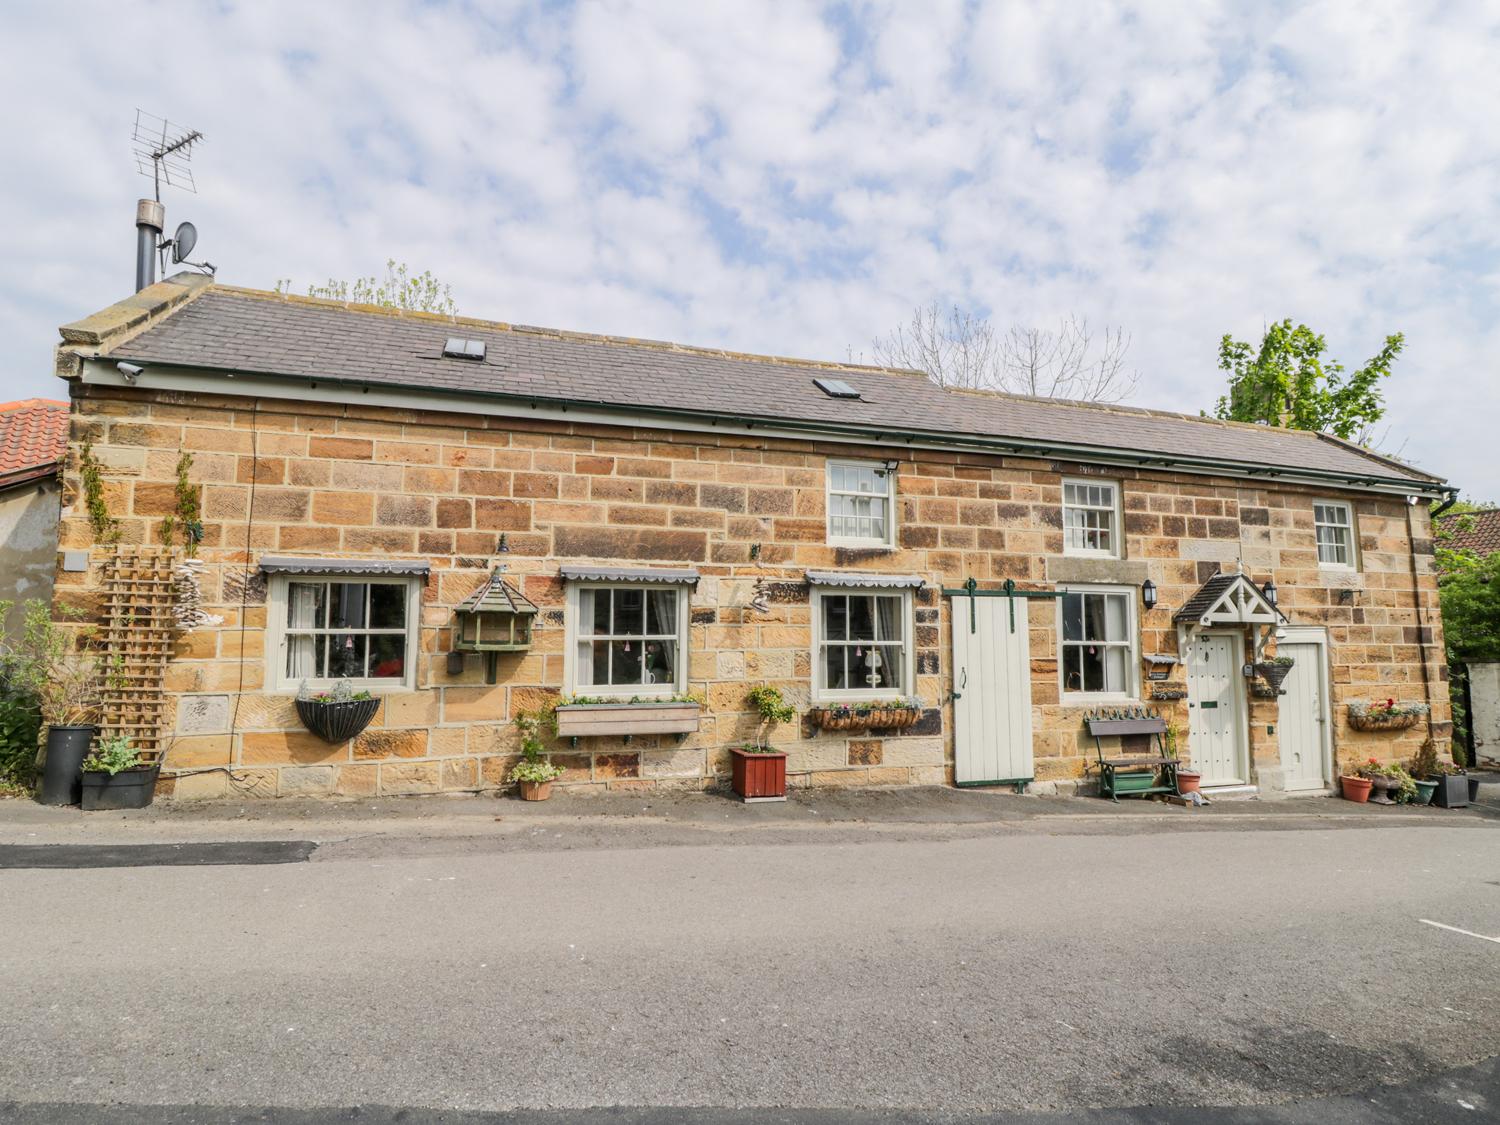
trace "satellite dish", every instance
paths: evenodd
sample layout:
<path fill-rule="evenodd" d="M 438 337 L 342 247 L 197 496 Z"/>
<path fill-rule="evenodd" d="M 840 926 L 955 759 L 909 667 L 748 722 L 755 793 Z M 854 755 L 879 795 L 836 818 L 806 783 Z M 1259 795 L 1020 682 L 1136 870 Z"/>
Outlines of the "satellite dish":
<path fill-rule="evenodd" d="M 190 222 L 183 222 L 177 227 L 172 243 L 172 257 L 174 263 L 181 263 L 185 261 L 196 245 L 197 233 L 195 226 Z"/>

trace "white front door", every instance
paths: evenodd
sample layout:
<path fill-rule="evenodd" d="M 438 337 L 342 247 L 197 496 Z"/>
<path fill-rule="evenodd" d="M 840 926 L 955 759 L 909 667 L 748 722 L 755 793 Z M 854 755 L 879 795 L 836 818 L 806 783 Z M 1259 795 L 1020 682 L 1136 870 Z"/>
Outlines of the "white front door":
<path fill-rule="evenodd" d="M 1203 631 L 1191 634 L 1188 643 L 1188 665 L 1189 749 L 1192 766 L 1200 772 L 1203 786 L 1241 784 L 1248 780 L 1244 715 L 1242 664 L 1243 640 L 1239 633 Z"/>
<path fill-rule="evenodd" d="M 1034 777 L 1028 615 L 1028 599 L 1018 598 L 956 596 L 951 599 L 953 652 L 955 782 L 961 786 L 1028 780 Z"/>
<path fill-rule="evenodd" d="M 1278 700 L 1279 748 L 1284 787 L 1288 791 L 1322 790 L 1328 784 L 1329 714 L 1326 665 L 1326 637 L 1321 629 L 1288 629 L 1277 645 L 1277 655 L 1292 657 L 1295 663 L 1282 685 L 1284 693 Z"/>

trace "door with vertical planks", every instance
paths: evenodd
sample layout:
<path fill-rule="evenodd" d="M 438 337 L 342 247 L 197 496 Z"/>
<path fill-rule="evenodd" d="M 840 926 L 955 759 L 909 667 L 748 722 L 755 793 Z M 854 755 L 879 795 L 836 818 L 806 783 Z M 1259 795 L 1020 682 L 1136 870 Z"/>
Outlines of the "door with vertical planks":
<path fill-rule="evenodd" d="M 1241 672 L 1242 638 L 1232 633 L 1200 631 L 1189 637 L 1187 679 L 1189 718 L 1189 751 L 1193 768 L 1200 772 L 1202 786 L 1243 784 L 1248 778 L 1247 731 L 1244 719 L 1243 682 Z"/>
<path fill-rule="evenodd" d="M 1034 775 L 1031 698 L 1028 602 L 1023 598 L 957 596 L 952 599 L 952 628 L 954 707 L 955 782 L 959 785 L 982 785 L 1030 780 Z"/>

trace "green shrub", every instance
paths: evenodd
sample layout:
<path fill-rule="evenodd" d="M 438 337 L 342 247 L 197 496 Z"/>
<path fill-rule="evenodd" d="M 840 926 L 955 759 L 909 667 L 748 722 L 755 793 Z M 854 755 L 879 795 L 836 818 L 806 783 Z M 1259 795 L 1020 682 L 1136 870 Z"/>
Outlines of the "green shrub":
<path fill-rule="evenodd" d="M 29 789 L 35 777 L 35 766 L 42 722 L 39 702 L 34 695 L 15 690 L 0 682 L 0 788 Z"/>
<path fill-rule="evenodd" d="M 103 739 L 83 762 L 82 769 L 88 772 L 103 772 L 113 776 L 122 771 L 138 767 L 141 763 L 139 754 L 132 745 L 130 739 L 123 735 L 116 735 Z"/>

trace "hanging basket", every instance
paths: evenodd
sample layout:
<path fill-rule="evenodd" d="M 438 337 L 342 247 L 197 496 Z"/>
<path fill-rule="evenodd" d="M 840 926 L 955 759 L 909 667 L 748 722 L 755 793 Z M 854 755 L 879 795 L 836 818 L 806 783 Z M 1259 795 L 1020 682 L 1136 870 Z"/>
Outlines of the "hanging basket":
<path fill-rule="evenodd" d="M 857 710 L 850 708 L 816 708 L 808 712 L 811 719 L 822 730 L 904 729 L 915 725 L 921 717 L 921 709 L 915 707 L 903 708 L 874 708 L 866 710 Z"/>
<path fill-rule="evenodd" d="M 1284 694 L 1281 685 L 1292 669 L 1292 663 L 1267 661 L 1255 664 L 1255 669 L 1260 678 L 1278 694 Z"/>
<path fill-rule="evenodd" d="M 1416 713 L 1409 713 L 1390 715 L 1372 715 L 1351 710 L 1349 716 L 1349 726 L 1353 729 L 1361 731 L 1396 731 L 1410 729 L 1416 725 L 1422 716 Z"/>
<path fill-rule="evenodd" d="M 308 699 L 296 699 L 295 706 L 300 719 L 308 730 L 329 743 L 340 743 L 352 739 L 364 730 L 373 719 L 380 705 L 379 698 L 338 702 L 324 702 Z"/>

